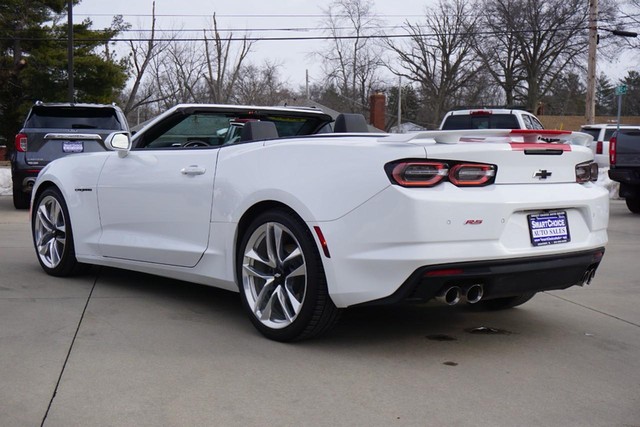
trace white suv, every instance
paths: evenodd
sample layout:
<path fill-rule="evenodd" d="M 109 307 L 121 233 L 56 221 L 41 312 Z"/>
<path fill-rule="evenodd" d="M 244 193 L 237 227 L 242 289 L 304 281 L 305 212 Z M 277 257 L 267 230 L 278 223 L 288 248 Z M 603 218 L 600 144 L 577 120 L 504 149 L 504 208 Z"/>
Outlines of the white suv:
<path fill-rule="evenodd" d="M 534 115 L 524 110 L 510 109 L 475 109 L 471 110 L 456 110 L 448 112 L 445 116 L 440 127 L 441 130 L 482 129 L 535 129 L 539 130 L 544 128 L 539 119 Z"/>
<path fill-rule="evenodd" d="M 593 141 L 591 145 L 591 149 L 594 154 L 595 159 L 599 167 L 609 167 L 609 142 L 618 127 L 617 124 L 591 124 L 591 125 L 582 125 L 580 131 L 588 134 L 593 137 Z M 636 125 L 620 125 L 620 129 L 635 129 L 640 130 L 640 126 Z"/>

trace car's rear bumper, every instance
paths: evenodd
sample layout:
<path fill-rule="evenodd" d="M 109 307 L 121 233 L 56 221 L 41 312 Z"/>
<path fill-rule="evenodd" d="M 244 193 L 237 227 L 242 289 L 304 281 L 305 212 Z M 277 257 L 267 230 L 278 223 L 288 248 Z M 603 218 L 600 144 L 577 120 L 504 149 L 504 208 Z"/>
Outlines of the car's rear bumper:
<path fill-rule="evenodd" d="M 402 284 L 398 290 L 388 297 L 366 303 L 364 305 L 377 305 L 398 303 L 404 301 L 426 301 L 444 293 L 445 289 L 456 286 L 463 290 L 475 285 L 483 286 L 483 300 L 520 295 L 525 293 L 564 289 L 576 285 L 583 285 L 588 283 L 595 273 L 606 250 L 602 247 L 592 250 L 569 254 L 531 257 L 506 260 L 498 260 L 432 265 L 419 268 Z"/>
<path fill-rule="evenodd" d="M 30 193 L 35 183 L 37 177 L 42 167 L 34 168 L 32 167 L 28 169 L 12 168 L 12 179 L 14 188 L 21 191 L 25 193 Z"/>
<path fill-rule="evenodd" d="M 464 270 L 474 277 L 482 277 L 487 282 L 486 297 L 566 287 L 577 283 L 587 268 L 594 263 L 591 259 L 572 261 L 577 263 L 564 279 L 548 287 L 529 283 L 527 277 L 536 275 L 536 269 L 545 277 L 562 276 L 563 260 L 578 254 L 600 253 L 607 242 L 607 232 L 609 201 L 607 191 L 592 184 L 567 184 L 542 185 L 495 185 L 488 191 L 449 188 L 412 191 L 394 186 L 387 189 L 338 220 L 308 224 L 311 228 L 319 226 L 324 236 L 331 257 L 323 257 L 330 295 L 337 306 L 344 307 L 390 298 L 409 281 L 423 281 L 412 276 L 428 269 L 451 265 L 479 266 L 480 270 Z M 536 246 L 531 241 L 528 215 L 551 211 L 565 211 L 571 239 L 565 243 Z M 421 298 L 428 298 L 438 293 L 439 278 Z M 489 280 L 490 275 L 504 276 Z M 487 265 L 494 267 L 486 272 Z"/>

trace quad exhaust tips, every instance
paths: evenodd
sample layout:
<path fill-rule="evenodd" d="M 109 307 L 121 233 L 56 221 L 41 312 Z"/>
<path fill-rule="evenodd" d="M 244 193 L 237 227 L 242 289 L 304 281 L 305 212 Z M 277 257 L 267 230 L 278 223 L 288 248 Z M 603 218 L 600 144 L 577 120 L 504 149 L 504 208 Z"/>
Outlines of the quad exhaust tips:
<path fill-rule="evenodd" d="M 459 303 L 463 300 L 471 304 L 475 304 L 481 300 L 484 294 L 483 284 L 474 284 L 463 289 L 457 286 L 452 286 L 445 288 L 437 295 L 436 299 L 448 305 L 455 305 Z"/>

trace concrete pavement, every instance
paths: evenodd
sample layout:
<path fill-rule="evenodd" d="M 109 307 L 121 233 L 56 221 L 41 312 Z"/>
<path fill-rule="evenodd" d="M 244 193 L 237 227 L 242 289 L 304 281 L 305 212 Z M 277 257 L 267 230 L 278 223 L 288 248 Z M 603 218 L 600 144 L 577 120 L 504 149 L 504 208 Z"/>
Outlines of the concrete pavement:
<path fill-rule="evenodd" d="M 296 344 L 280 344 L 263 339 L 246 319 L 236 294 L 177 281 L 113 269 L 97 268 L 82 277 L 61 280 L 42 273 L 31 245 L 27 212 L 14 210 L 10 197 L 0 197 L 0 425 L 5 426 L 259 426 L 271 425 L 454 426 L 640 426 L 640 262 L 640 216 L 629 213 L 622 201 L 612 201 L 610 244 L 594 283 L 588 287 L 541 294 L 518 309 L 489 313 L 432 304 L 348 310 L 336 328 L 323 338 Z M 472 333 L 473 327 L 491 327 L 493 333 Z"/>

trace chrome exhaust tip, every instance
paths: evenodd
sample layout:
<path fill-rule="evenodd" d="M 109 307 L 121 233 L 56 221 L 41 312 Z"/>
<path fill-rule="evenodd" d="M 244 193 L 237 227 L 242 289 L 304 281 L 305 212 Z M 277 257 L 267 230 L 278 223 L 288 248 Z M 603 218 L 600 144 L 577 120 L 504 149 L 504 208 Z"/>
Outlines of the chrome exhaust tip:
<path fill-rule="evenodd" d="M 455 305 L 459 303 L 461 299 L 461 290 L 458 286 L 453 286 L 446 289 L 439 294 L 436 298 L 438 301 L 443 302 L 448 305 Z"/>
<path fill-rule="evenodd" d="M 468 303 L 473 304 L 477 303 L 482 299 L 484 292 L 483 286 L 480 284 L 474 284 L 467 289 L 466 295 L 466 299 Z"/>

